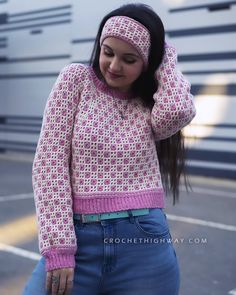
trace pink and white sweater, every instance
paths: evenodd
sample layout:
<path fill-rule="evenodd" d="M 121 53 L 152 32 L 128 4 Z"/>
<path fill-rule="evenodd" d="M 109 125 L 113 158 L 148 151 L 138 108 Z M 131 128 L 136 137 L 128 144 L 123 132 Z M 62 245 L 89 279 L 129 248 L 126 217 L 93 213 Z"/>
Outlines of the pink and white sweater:
<path fill-rule="evenodd" d="M 155 103 L 152 110 L 143 106 L 139 97 L 133 97 L 109 88 L 106 84 L 98 79 L 91 67 L 75 63 L 64 67 L 60 73 L 50 94 L 45 108 L 42 127 L 33 164 L 33 186 L 39 230 L 39 245 L 41 254 L 46 257 L 46 270 L 75 266 L 75 254 L 77 247 L 73 223 L 73 213 L 99 213 L 141 208 L 164 207 L 164 195 L 155 144 L 155 140 L 160 140 L 170 137 L 189 123 L 195 115 L 195 109 L 190 91 L 190 85 L 177 68 L 177 55 L 174 47 L 167 47 L 163 61 L 156 74 L 160 85 L 158 90 L 153 96 Z M 120 115 L 120 110 L 124 115 L 123 119 Z"/>

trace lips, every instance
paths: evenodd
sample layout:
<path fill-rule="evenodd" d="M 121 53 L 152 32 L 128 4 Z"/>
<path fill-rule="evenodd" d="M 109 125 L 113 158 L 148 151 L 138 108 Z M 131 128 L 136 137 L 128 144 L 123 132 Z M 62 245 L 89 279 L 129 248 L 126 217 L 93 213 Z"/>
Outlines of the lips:
<path fill-rule="evenodd" d="M 116 74 L 109 71 L 107 71 L 107 73 L 109 77 L 109 78 L 113 79 L 117 79 L 122 77 L 122 75 Z"/>

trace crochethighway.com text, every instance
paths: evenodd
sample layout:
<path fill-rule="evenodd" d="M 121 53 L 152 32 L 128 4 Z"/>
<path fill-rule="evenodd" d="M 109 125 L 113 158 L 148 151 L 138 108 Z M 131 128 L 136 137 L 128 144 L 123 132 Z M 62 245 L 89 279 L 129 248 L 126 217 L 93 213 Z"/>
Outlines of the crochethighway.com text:
<path fill-rule="evenodd" d="M 165 243 L 180 244 L 188 243 L 189 244 L 206 244 L 208 241 L 206 237 L 198 237 L 178 238 L 131 238 L 122 238 L 118 237 L 120 238 L 104 238 L 104 243 L 107 244 L 154 244 L 161 244 Z"/>

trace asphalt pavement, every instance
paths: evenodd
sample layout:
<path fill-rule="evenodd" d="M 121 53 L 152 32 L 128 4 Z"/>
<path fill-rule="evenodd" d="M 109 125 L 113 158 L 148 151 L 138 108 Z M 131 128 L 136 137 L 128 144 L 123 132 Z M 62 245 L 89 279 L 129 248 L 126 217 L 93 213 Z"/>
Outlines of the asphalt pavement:
<path fill-rule="evenodd" d="M 181 189 L 180 202 L 173 207 L 170 197 L 166 201 L 166 212 L 174 245 L 180 265 L 181 275 L 181 290 L 180 295 L 236 295 L 236 214 L 236 183 L 230 180 L 191 176 L 190 181 L 193 190 L 187 193 L 184 188 Z M 39 258 L 36 222 L 31 180 L 31 173 L 33 154 L 9 154 L 0 154 L 0 295 L 20 295 L 27 280 Z"/>

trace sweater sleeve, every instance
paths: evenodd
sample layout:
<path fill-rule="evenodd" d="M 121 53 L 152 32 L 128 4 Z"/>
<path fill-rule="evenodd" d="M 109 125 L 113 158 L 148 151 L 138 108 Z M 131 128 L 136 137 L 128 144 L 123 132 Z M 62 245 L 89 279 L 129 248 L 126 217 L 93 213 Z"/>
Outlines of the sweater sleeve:
<path fill-rule="evenodd" d="M 166 44 L 165 47 L 165 52 L 162 63 L 155 74 L 156 78 L 159 83 L 158 91 L 154 94 L 153 98 L 155 102 L 151 114 L 151 124 L 155 139 L 160 140 L 165 139 L 173 135 L 191 122 L 196 113 L 195 107 L 193 101 L 193 97 L 190 91 L 190 84 L 178 69 L 177 66 L 177 54 L 175 48 Z"/>
<path fill-rule="evenodd" d="M 46 271 L 54 269 L 75 266 L 74 255 L 76 251 L 76 241 L 73 223 L 72 198 L 72 192 L 70 182 L 70 174 L 69 172 L 72 134 L 75 112 L 79 102 L 83 66 L 78 64 L 70 64 L 62 69 L 51 91 L 45 107 L 41 131 L 37 146 L 32 169 L 32 181 L 37 215 L 39 236 L 39 246 L 40 252 L 46 259 Z"/>

